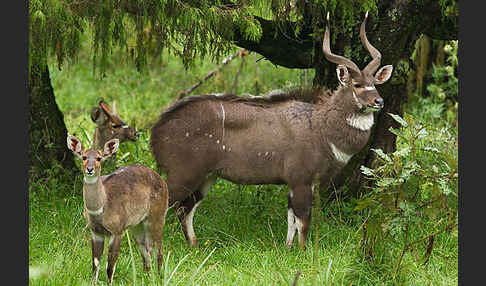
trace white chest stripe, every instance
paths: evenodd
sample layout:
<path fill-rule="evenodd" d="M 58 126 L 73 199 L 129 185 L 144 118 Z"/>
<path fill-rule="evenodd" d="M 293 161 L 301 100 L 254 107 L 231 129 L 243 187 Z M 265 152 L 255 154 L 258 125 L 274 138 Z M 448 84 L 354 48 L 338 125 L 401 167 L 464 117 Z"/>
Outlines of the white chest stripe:
<path fill-rule="evenodd" d="M 367 131 L 368 130 L 372 127 L 374 123 L 374 119 L 372 111 L 368 113 L 364 114 L 354 114 L 347 118 L 346 119 L 347 123 L 351 126 L 361 130 L 363 131 Z"/>
<path fill-rule="evenodd" d="M 365 86 L 365 90 L 373 90 L 376 88 L 373 86 Z"/>
<path fill-rule="evenodd" d="M 95 216 L 100 215 L 103 211 L 103 207 L 100 208 L 100 209 L 92 211 L 87 208 L 86 209 L 87 213 L 91 215 L 97 215 Z"/>
<path fill-rule="evenodd" d="M 331 148 L 335 158 L 337 160 L 346 164 L 353 155 L 350 155 L 345 153 L 337 148 L 333 143 L 329 142 L 329 144 Z"/>

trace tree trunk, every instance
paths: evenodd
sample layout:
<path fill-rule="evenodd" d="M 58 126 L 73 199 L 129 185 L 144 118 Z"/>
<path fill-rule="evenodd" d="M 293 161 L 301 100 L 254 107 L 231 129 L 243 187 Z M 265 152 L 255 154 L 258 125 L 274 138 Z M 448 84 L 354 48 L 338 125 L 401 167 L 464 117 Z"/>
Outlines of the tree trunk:
<path fill-rule="evenodd" d="M 30 136 L 29 153 L 29 180 L 37 179 L 40 177 L 47 177 L 48 175 L 45 171 L 51 168 L 56 164 L 60 164 L 64 169 L 71 170 L 76 168 L 73 155 L 67 148 L 66 143 L 67 130 L 63 118 L 63 114 L 59 109 L 55 100 L 54 94 L 49 75 L 49 70 L 47 64 L 36 64 L 32 63 L 29 74 L 28 85 L 29 107 L 29 132 Z"/>
<path fill-rule="evenodd" d="M 407 101 L 407 85 L 410 62 L 409 58 L 413 50 L 418 35 L 413 25 L 407 24 L 408 18 L 391 19 L 395 16 L 385 12 L 379 19 L 370 19 L 367 28 L 367 35 L 369 40 L 382 54 L 381 65 L 393 64 L 394 69 L 391 80 L 381 86 L 377 86 L 378 91 L 385 101 L 384 107 L 375 117 L 375 121 L 368 144 L 362 151 L 355 155 L 333 181 L 330 189 L 321 189 L 321 195 L 325 198 L 333 199 L 336 195 L 335 190 L 339 190 L 342 186 L 346 186 L 346 193 L 339 196 L 357 197 L 366 185 L 366 181 L 360 170 L 362 165 L 372 168 L 377 164 L 375 153 L 369 149 L 382 149 L 386 154 L 396 151 L 396 136 L 389 131 L 390 127 L 398 128 L 399 124 L 387 113 L 391 113 L 403 116 L 403 106 Z M 337 86 L 336 81 L 335 64 L 331 65 L 323 59 L 321 63 L 315 65 L 316 75 L 313 85 L 325 85 L 331 87 Z M 357 65 L 362 68 L 368 63 L 362 60 L 369 57 L 366 49 L 362 49 L 357 59 L 353 58 Z M 355 32 L 354 40 L 350 42 L 352 51 L 359 51 L 361 43 L 359 39 L 358 31 Z M 333 53 L 343 55 L 344 47 L 331 43 Z M 316 59 L 324 58 L 321 45 L 316 45 L 315 49 Z M 335 43 L 346 43 L 345 39 L 339 39 L 344 35 L 338 35 Z M 409 12 L 398 4 L 395 8 L 400 10 L 405 15 Z M 386 10 L 391 9 L 389 6 Z"/>

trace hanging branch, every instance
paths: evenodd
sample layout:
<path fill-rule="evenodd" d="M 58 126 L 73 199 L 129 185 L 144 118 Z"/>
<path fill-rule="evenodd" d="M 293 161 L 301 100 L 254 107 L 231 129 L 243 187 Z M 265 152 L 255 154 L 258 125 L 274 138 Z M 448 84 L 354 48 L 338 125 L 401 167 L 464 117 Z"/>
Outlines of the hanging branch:
<path fill-rule="evenodd" d="M 245 62 L 245 55 L 249 54 L 248 53 L 246 50 L 242 50 L 244 51 L 241 51 L 241 61 L 240 66 L 236 74 L 235 75 L 234 81 L 231 89 L 231 93 L 236 93 L 236 91 L 238 83 L 238 78 L 241 73 L 242 70 Z"/>
<path fill-rule="evenodd" d="M 232 60 L 246 52 L 246 50 L 245 49 L 241 49 L 236 53 L 231 56 L 224 59 L 221 64 L 204 76 L 205 77 L 187 89 L 179 93 L 179 95 L 178 99 L 180 99 L 186 96 L 199 86 L 204 82 L 210 78 L 218 71 Z"/>

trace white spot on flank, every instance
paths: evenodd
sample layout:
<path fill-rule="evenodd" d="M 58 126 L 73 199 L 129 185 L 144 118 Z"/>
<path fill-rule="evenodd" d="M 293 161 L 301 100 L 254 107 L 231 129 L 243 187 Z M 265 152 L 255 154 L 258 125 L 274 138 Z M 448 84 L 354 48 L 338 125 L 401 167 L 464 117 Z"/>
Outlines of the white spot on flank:
<path fill-rule="evenodd" d="M 215 142 L 218 144 L 221 142 L 218 140 Z"/>
<path fill-rule="evenodd" d="M 333 143 L 329 142 L 329 144 L 331 148 L 335 158 L 337 160 L 344 163 L 347 163 L 352 156 L 352 155 L 347 154 L 338 149 Z"/>
<path fill-rule="evenodd" d="M 211 134 L 209 134 L 209 138 L 212 138 L 213 135 Z"/>
<path fill-rule="evenodd" d="M 222 149 L 225 150 L 225 145 L 224 146 L 223 144 Z"/>
<path fill-rule="evenodd" d="M 260 151 L 257 155 L 260 156 L 261 156 L 261 155 Z"/>
<path fill-rule="evenodd" d="M 188 132 L 184 135 L 187 137 L 189 137 L 189 132 Z"/>
<path fill-rule="evenodd" d="M 265 155 L 266 156 L 270 153 L 268 152 L 266 152 Z"/>
<path fill-rule="evenodd" d="M 360 114 L 353 114 L 347 118 L 346 119 L 347 123 L 351 126 L 361 130 L 366 131 L 370 129 L 373 125 L 374 124 L 374 120 L 373 113 L 369 112 L 368 113 Z"/>

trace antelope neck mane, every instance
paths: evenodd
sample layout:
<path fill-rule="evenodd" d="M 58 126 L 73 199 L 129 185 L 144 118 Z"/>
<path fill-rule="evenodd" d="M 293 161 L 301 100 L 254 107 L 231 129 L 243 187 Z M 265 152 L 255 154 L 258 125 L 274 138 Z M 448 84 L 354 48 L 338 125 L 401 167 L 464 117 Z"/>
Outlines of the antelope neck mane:
<path fill-rule="evenodd" d="M 171 115 L 183 107 L 191 103 L 202 101 L 216 101 L 233 102 L 266 108 L 270 108 L 280 103 L 294 101 L 298 101 L 313 104 L 318 104 L 326 101 L 331 94 L 331 90 L 324 88 L 298 87 L 272 94 L 268 96 L 259 96 L 245 97 L 232 94 L 206 94 L 190 96 L 182 99 L 169 106 L 161 115 L 158 121 L 157 125 L 162 124 L 170 119 Z"/>

